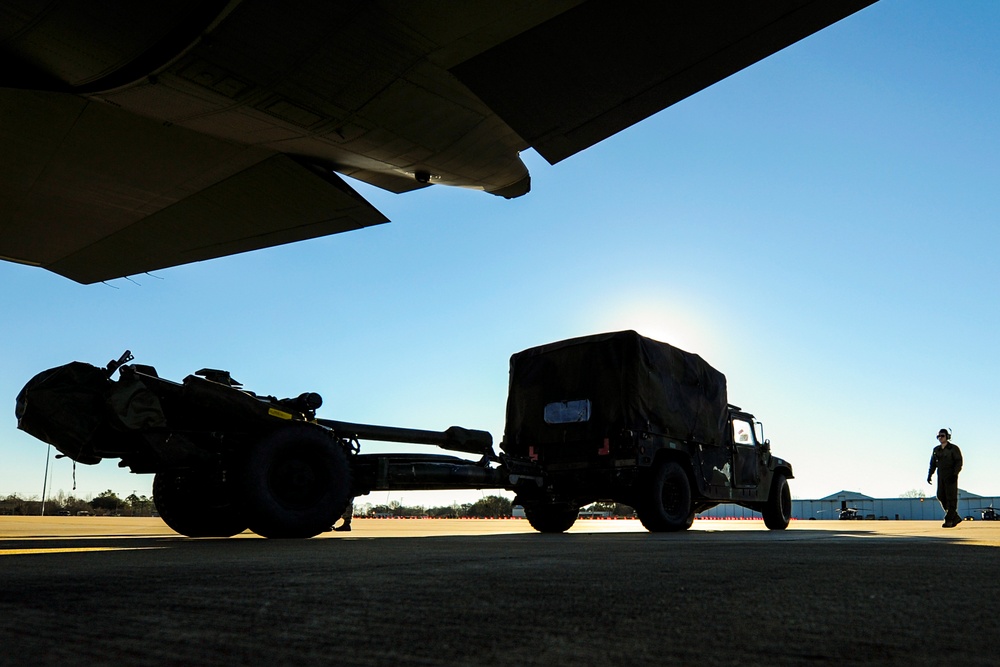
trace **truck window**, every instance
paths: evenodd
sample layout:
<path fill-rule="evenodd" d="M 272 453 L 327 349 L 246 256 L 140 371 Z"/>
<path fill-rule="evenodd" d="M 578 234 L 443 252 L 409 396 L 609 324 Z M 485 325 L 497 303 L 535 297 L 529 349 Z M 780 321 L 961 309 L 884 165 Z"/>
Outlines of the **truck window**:
<path fill-rule="evenodd" d="M 589 399 L 582 399 L 549 403 L 544 408 L 544 421 L 549 424 L 560 424 L 580 422 L 585 422 L 589 421 L 591 414 L 591 403 Z"/>
<path fill-rule="evenodd" d="M 747 421 L 740 419 L 732 419 L 733 435 L 733 440 L 734 444 L 752 446 L 754 442 L 752 425 Z"/>

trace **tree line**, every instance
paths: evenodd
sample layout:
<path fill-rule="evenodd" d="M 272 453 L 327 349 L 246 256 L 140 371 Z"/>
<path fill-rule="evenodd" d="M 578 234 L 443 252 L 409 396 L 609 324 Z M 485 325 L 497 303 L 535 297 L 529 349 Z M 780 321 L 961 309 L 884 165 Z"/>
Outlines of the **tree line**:
<path fill-rule="evenodd" d="M 422 506 L 405 506 L 397 501 L 375 505 L 367 504 L 355 506 L 355 516 L 377 518 L 407 517 L 450 518 L 508 518 L 512 516 L 514 508 L 510 499 L 495 495 L 485 497 L 474 503 L 455 504 L 451 506 L 426 508 Z M 581 515 L 628 518 L 634 518 L 635 514 L 633 508 L 617 503 L 598 502 L 581 509 Z"/>
<path fill-rule="evenodd" d="M 512 501 L 508 498 L 495 495 L 485 497 L 473 503 L 455 503 L 450 506 L 433 507 L 429 508 L 422 506 L 405 506 L 399 501 L 392 501 L 386 504 L 358 504 L 356 499 L 355 510 L 355 516 L 365 518 L 419 517 L 438 518 L 507 518 L 512 516 Z"/>
<path fill-rule="evenodd" d="M 111 490 L 107 490 L 88 500 L 65 494 L 62 490 L 43 501 L 36 496 L 23 497 L 16 493 L 0 498 L 0 515 L 60 515 L 64 516 L 80 515 L 131 516 L 149 517 L 154 515 L 155 507 L 152 498 L 134 493 L 122 498 Z"/>
<path fill-rule="evenodd" d="M 144 517 L 157 516 L 153 498 L 133 493 L 123 498 L 109 489 L 88 500 L 60 492 L 42 502 L 37 496 L 26 498 L 14 493 L 0 499 L 0 515 L 45 516 L 76 516 L 83 515 Z M 511 499 L 498 495 L 491 495 L 474 502 L 435 507 L 407 506 L 398 501 L 381 504 L 355 504 L 355 516 L 361 518 L 423 517 L 434 518 L 510 518 L 514 513 Z M 588 513 L 603 516 L 630 517 L 634 515 L 632 508 L 616 503 L 595 503 L 583 509 Z"/>

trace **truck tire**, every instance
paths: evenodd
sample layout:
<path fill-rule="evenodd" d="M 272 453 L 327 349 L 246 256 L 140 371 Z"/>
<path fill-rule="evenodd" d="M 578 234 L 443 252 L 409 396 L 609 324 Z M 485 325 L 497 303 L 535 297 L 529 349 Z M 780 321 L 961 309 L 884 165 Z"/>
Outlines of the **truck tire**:
<path fill-rule="evenodd" d="M 651 532 L 673 532 L 685 530 L 691 527 L 694 517 L 690 481 L 682 466 L 675 461 L 662 460 L 655 464 L 643 487 L 639 489 L 638 501 L 635 508 L 642 525 Z"/>
<path fill-rule="evenodd" d="M 250 530 L 268 538 L 309 538 L 329 529 L 346 508 L 350 500 L 351 473 L 346 453 L 327 432 L 314 426 L 296 425 L 278 429 L 265 436 L 251 448 L 246 458 L 242 477 Z"/>
<path fill-rule="evenodd" d="M 579 515 L 579 509 L 570 505 L 543 503 L 533 503 L 524 505 L 525 516 L 532 527 L 539 532 L 546 533 L 561 533 L 573 526 Z"/>
<path fill-rule="evenodd" d="M 178 533 L 190 537 L 230 537 L 246 530 L 248 523 L 237 494 L 237 485 L 221 470 L 202 471 L 162 471 L 155 474 L 153 484 L 153 500 L 158 513 L 166 525 Z"/>
<path fill-rule="evenodd" d="M 772 530 L 783 530 L 787 528 L 791 517 L 791 508 L 792 504 L 789 485 L 785 476 L 780 473 L 776 473 L 773 479 L 768 499 L 761 509 L 765 525 Z"/>

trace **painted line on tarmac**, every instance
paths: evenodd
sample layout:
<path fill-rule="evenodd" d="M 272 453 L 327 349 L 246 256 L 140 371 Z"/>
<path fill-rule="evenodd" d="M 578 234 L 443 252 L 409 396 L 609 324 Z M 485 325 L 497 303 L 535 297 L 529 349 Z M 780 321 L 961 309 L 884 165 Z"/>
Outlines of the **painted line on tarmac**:
<path fill-rule="evenodd" d="M 42 554 L 65 553 L 95 552 L 138 550 L 162 549 L 166 547 L 66 547 L 62 548 L 32 548 L 10 549 L 0 549 L 0 557 L 11 555 Z"/>

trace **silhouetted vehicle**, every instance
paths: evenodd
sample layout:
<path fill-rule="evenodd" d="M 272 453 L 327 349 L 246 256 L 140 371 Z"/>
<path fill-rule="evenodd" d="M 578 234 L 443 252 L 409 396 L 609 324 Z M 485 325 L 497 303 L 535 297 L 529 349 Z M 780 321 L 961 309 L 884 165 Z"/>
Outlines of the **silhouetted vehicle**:
<path fill-rule="evenodd" d="M 317 418 L 323 399 L 313 391 L 283 399 L 247 391 L 226 371 L 204 368 L 178 382 L 160 378 L 154 367 L 133 363 L 129 351 L 102 369 L 79 361 L 38 373 L 16 397 L 17 427 L 56 447 L 64 455 L 87 465 L 112 457 L 135 473 L 154 473 L 153 494 L 157 512 L 169 527 L 187 536 L 231 536 L 247 530 L 272 538 L 309 538 L 329 528 L 351 500 L 375 490 L 504 489 L 514 491 L 532 526 L 545 533 L 568 530 L 583 506 L 599 500 L 629 504 L 650 531 L 683 530 L 690 526 L 695 514 L 724 501 L 759 510 L 770 529 L 785 529 L 791 513 L 790 464 L 772 455 L 753 416 L 726 402 L 725 378 L 696 356 L 629 331 L 555 343 L 513 355 L 505 439 L 497 455 L 491 433 L 454 426 L 440 432 L 353 423 Z M 361 440 L 430 445 L 479 457 L 476 461 L 445 454 L 361 454 Z"/>
<path fill-rule="evenodd" d="M 383 489 L 503 488 L 507 480 L 495 466 L 490 433 L 454 427 L 437 432 L 336 422 L 315 417 L 323 398 L 311 392 L 283 399 L 246 392 L 225 370 L 203 369 L 179 383 L 160 378 L 152 366 L 128 363 L 133 357 L 128 352 L 102 369 L 78 361 L 37 374 L 17 397 L 18 427 L 52 445 L 77 462 L 93 465 L 105 458 L 120 458 L 119 465 L 137 473 L 154 473 L 153 500 L 161 518 L 175 531 L 192 537 L 236 535 L 248 528 L 262 536 L 280 538 L 310 537 L 328 529 L 343 512 L 352 497 Z M 479 463 L 453 456 L 409 454 L 360 455 L 359 438 L 428 444 L 483 456 Z M 117 370 L 119 380 L 110 379 Z"/>
<path fill-rule="evenodd" d="M 516 496 L 532 526 L 543 532 L 561 532 L 574 524 L 580 508 L 596 501 L 619 502 L 633 507 L 642 524 L 650 531 L 673 531 L 689 529 L 696 514 L 722 503 L 734 503 L 760 512 L 770 529 L 786 529 L 791 515 L 791 497 L 788 482 L 793 476 L 791 464 L 773 455 L 760 425 L 751 414 L 727 402 L 726 377 L 696 355 L 628 331 L 565 340 L 523 351 L 512 356 L 505 431 L 501 448 L 507 455 L 536 462 L 544 472 L 543 486 L 523 486 Z"/>

